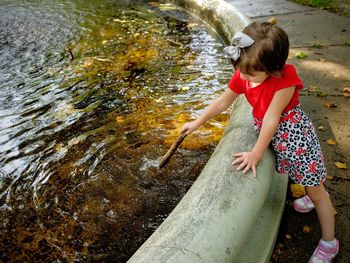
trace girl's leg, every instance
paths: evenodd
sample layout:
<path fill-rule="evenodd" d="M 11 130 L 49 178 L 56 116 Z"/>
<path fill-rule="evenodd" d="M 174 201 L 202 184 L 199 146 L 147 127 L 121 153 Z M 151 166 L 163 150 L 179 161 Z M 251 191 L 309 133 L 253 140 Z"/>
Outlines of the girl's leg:
<path fill-rule="evenodd" d="M 314 204 L 321 227 L 322 237 L 308 263 L 327 263 L 332 262 L 334 258 L 337 254 L 339 250 L 339 242 L 334 237 L 334 212 L 332 204 L 328 194 L 325 190 L 324 186 L 322 184 L 318 186 L 308 187 L 307 186 L 306 190 L 310 198 Z"/>
<path fill-rule="evenodd" d="M 312 201 L 314 203 L 320 225 L 321 226 L 322 238 L 325 241 L 329 241 L 334 240 L 334 210 L 330 198 L 323 185 L 315 186 L 305 187 L 308 195 Z"/>

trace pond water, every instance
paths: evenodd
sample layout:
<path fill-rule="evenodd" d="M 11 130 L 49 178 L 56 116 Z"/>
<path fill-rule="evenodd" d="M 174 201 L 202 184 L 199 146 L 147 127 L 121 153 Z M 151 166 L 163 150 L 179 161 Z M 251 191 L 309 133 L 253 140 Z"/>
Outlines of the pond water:
<path fill-rule="evenodd" d="M 0 233 L 0 261 L 34 261 L 57 262 L 90 261 L 125 262 L 161 223 L 177 204 L 197 177 L 207 161 L 221 136 L 228 117 L 226 113 L 211 121 L 195 134 L 188 136 L 167 166 L 158 170 L 159 161 L 175 139 L 182 124 L 195 118 L 226 86 L 232 70 L 222 53 L 222 43 L 215 33 L 200 21 L 176 6 L 166 3 L 134 1 L 90 0 L 1 0 L 0 5 L 0 208 L 1 212 Z"/>

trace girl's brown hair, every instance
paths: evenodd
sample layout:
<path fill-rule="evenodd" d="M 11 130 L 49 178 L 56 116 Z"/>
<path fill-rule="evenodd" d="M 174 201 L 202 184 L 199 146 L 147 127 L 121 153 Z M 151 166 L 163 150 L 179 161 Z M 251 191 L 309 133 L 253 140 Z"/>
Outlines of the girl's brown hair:
<path fill-rule="evenodd" d="M 243 33 L 251 37 L 255 41 L 254 44 L 248 47 L 241 49 L 241 54 L 239 59 L 235 61 L 231 60 L 234 67 L 240 69 L 241 73 L 250 74 L 255 71 L 263 71 L 269 75 L 280 76 L 283 68 L 288 57 L 289 49 L 289 42 L 287 34 L 279 27 L 269 22 L 254 22 L 244 28 Z"/>

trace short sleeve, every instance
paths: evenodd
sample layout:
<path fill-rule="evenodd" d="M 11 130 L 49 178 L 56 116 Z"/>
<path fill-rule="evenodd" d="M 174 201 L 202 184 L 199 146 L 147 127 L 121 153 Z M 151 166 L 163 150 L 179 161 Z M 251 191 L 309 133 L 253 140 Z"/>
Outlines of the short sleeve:
<path fill-rule="evenodd" d="M 234 74 L 228 84 L 229 89 L 230 89 L 235 92 L 235 93 L 240 94 L 244 93 L 244 88 L 242 84 L 242 81 L 240 77 L 240 73 L 239 70 L 236 70 Z"/>
<path fill-rule="evenodd" d="M 282 73 L 282 77 L 279 80 L 276 89 L 276 91 L 286 88 L 296 86 L 296 89 L 299 90 L 303 89 L 304 86 L 301 80 L 298 75 L 296 70 L 294 66 L 290 64 L 286 64 L 284 68 Z"/>

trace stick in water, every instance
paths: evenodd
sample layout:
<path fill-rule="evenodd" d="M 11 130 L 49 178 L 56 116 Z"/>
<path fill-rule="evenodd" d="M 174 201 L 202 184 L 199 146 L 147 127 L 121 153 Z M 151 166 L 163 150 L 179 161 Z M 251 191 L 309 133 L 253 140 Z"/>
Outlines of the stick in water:
<path fill-rule="evenodd" d="M 159 165 L 159 168 L 163 168 L 169 161 L 172 156 L 178 147 L 180 145 L 187 135 L 185 132 L 179 135 L 176 140 L 172 145 L 170 149 L 168 151 L 163 157 Z"/>

